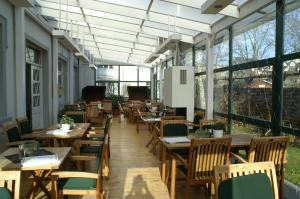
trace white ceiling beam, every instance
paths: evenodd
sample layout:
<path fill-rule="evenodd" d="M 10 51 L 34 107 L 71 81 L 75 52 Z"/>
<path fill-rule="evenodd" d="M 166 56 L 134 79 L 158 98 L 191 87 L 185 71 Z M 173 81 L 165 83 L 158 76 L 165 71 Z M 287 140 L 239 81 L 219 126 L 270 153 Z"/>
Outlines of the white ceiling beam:
<path fill-rule="evenodd" d="M 222 10 L 218 13 L 228 16 L 230 16 L 235 18 L 239 18 L 240 16 L 240 12 L 238 6 L 234 5 L 229 5 L 227 6 Z"/>
<path fill-rule="evenodd" d="M 137 19 L 159 23 L 166 25 L 170 25 L 170 17 L 172 21 L 176 20 L 175 21 L 176 26 L 179 27 L 196 31 L 200 31 L 210 33 L 210 26 L 211 25 L 206 22 L 202 22 L 195 20 L 187 19 L 180 17 L 176 16 L 172 16 L 157 12 L 150 11 L 147 15 L 146 11 L 148 10 L 141 10 L 133 8 L 129 8 L 124 6 L 118 5 L 114 5 L 113 7 L 113 11 L 109 11 L 111 6 L 107 6 L 107 4 L 111 5 L 113 4 L 108 3 L 96 2 L 92 0 L 88 0 L 81 3 L 81 4 L 84 8 L 92 10 L 106 13 L 115 15 L 122 18 L 126 17 L 130 17 L 136 19 Z M 54 9 L 57 7 L 54 5 L 52 5 L 48 3 L 44 3 L 44 6 L 42 2 L 54 2 L 50 0 L 38 0 L 44 8 Z M 133 12 L 136 12 L 140 14 L 129 14 Z M 124 7 L 129 10 L 124 12 Z M 72 7 L 77 5 L 72 5 L 72 1 L 71 3 Z M 117 6 L 120 9 L 116 9 Z M 106 4 L 106 6 L 101 5 Z M 195 25 L 189 25 L 191 24 L 189 23 L 193 24 Z M 87 16 L 89 16 L 88 13 Z"/>
<path fill-rule="evenodd" d="M 202 4 L 201 9 L 201 13 L 204 14 L 216 14 L 220 12 L 222 10 L 227 6 L 231 4 L 234 0 L 207 0 L 206 2 Z"/>
<path fill-rule="evenodd" d="M 216 33 L 228 27 L 239 20 L 248 16 L 268 5 L 276 1 L 274 0 L 250 0 L 252 1 L 248 1 L 241 6 L 240 6 L 239 10 L 240 15 L 240 19 L 229 17 L 225 17 L 212 25 L 212 33 Z"/>

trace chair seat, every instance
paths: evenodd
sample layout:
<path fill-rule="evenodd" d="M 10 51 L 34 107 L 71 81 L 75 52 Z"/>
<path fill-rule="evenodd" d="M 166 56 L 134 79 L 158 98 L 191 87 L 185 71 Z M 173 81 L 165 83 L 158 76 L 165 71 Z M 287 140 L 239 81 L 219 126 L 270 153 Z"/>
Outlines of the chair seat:
<path fill-rule="evenodd" d="M 104 141 L 105 135 L 100 135 L 96 137 L 86 137 L 83 139 L 87 140 L 100 141 Z"/>
<path fill-rule="evenodd" d="M 271 184 L 269 179 L 267 175 L 263 173 L 256 173 L 258 174 L 254 174 L 232 178 L 221 182 L 218 191 L 219 195 L 219 199 L 239 199 L 243 198 L 244 199 L 274 199 L 274 195 L 273 193 Z"/>
<path fill-rule="evenodd" d="M 11 195 L 10 191 L 6 188 L 4 187 L 0 187 L 0 198 L 3 199 L 11 199 Z"/>
<path fill-rule="evenodd" d="M 96 179 L 84 178 L 64 178 L 59 180 L 58 185 L 59 189 L 68 190 L 95 190 L 96 188 Z"/>
<path fill-rule="evenodd" d="M 80 153 L 95 153 L 95 154 L 100 152 L 101 154 L 103 146 L 101 145 L 97 145 L 99 146 L 81 146 L 80 149 Z"/>

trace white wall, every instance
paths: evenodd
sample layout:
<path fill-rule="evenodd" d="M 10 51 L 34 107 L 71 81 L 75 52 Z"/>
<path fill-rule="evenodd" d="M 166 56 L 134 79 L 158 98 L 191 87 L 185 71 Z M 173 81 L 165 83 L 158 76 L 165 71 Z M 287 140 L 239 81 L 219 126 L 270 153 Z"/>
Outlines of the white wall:
<path fill-rule="evenodd" d="M 4 98 L 5 98 L 6 110 L 6 114 L 5 118 L 12 117 L 10 118 L 14 118 L 16 117 L 15 94 L 15 82 L 15 75 L 14 77 L 15 72 L 14 45 L 14 27 L 13 23 L 14 19 L 13 12 L 14 7 L 7 1 L 0 1 L 0 15 L 7 19 L 7 33 L 11 33 L 10 34 L 6 34 L 7 38 L 7 47 L 5 53 L 5 74 L 6 72 L 4 83 L 5 81 L 5 96 L 0 96 Z"/>
<path fill-rule="evenodd" d="M 79 69 L 79 83 L 80 95 L 81 97 L 81 92 L 84 87 L 88 86 L 95 85 L 95 70 L 90 68 L 88 64 L 81 61 L 80 60 Z"/>

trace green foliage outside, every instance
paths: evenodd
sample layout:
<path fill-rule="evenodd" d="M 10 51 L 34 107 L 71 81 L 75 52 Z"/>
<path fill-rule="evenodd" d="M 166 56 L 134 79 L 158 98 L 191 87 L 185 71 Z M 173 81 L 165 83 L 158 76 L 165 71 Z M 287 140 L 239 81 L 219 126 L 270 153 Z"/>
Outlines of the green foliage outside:
<path fill-rule="evenodd" d="M 300 148 L 299 146 L 295 146 L 292 144 L 290 144 L 288 150 L 287 160 L 286 171 L 286 175 L 284 178 L 300 187 Z"/>

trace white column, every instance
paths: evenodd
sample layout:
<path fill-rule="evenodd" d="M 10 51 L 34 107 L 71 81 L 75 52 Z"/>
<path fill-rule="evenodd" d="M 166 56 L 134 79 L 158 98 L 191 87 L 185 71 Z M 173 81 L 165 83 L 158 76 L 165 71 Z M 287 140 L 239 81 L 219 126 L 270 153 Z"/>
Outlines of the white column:
<path fill-rule="evenodd" d="M 206 86 L 207 90 L 206 107 L 206 115 L 207 119 L 212 119 L 213 117 L 213 112 L 214 98 L 213 100 L 214 92 L 214 75 L 213 71 L 214 63 L 213 42 L 213 36 L 211 35 L 207 35 L 207 40 L 206 38 L 207 44 L 206 43 L 207 49 L 207 69 L 206 67 L 207 75 L 207 79 Z"/>
<path fill-rule="evenodd" d="M 55 38 L 53 38 L 52 43 L 52 58 L 53 56 L 52 64 L 53 62 L 52 69 L 52 100 L 53 108 L 52 113 L 53 121 L 55 122 L 57 121 L 58 111 L 58 79 L 57 75 L 58 71 L 58 40 Z"/>
<path fill-rule="evenodd" d="M 26 70 L 25 49 L 25 32 L 24 27 L 25 23 L 24 8 L 20 7 L 15 7 L 15 16 L 14 14 L 15 20 L 15 64 L 16 90 L 15 88 L 16 94 L 16 116 L 26 116 Z"/>
<path fill-rule="evenodd" d="M 74 100 L 74 77 L 75 79 L 74 74 L 74 55 L 71 51 L 70 53 L 69 62 L 69 71 L 68 69 L 69 73 L 69 93 L 68 91 L 69 95 L 68 102 L 71 104 L 73 104 Z"/>

